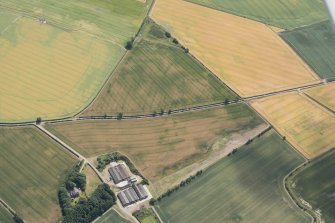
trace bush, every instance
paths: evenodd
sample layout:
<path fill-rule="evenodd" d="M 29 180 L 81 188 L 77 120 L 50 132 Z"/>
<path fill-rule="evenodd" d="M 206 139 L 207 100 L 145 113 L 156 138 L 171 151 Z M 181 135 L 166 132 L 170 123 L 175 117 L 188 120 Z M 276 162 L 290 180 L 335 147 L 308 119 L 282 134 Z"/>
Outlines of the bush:
<path fill-rule="evenodd" d="M 35 120 L 36 125 L 38 125 L 42 122 L 42 118 L 41 117 L 37 117 L 36 122 Z"/>
<path fill-rule="evenodd" d="M 147 179 L 143 179 L 141 183 L 141 184 L 145 185 L 149 185 L 149 181 Z"/>
<path fill-rule="evenodd" d="M 128 50 L 132 50 L 133 46 L 133 42 L 132 41 L 128 41 L 126 44 L 125 48 Z"/>
<path fill-rule="evenodd" d="M 123 113 L 118 113 L 117 116 L 117 120 L 121 120 L 123 117 Z"/>
<path fill-rule="evenodd" d="M 165 32 L 165 36 L 168 38 L 171 38 L 171 34 L 169 32 Z"/>
<path fill-rule="evenodd" d="M 14 222 L 17 223 L 24 223 L 23 219 L 21 218 L 16 214 L 15 214 L 13 218 Z"/>
<path fill-rule="evenodd" d="M 172 42 L 175 44 L 179 44 L 178 40 L 175 38 L 174 37 Z"/>

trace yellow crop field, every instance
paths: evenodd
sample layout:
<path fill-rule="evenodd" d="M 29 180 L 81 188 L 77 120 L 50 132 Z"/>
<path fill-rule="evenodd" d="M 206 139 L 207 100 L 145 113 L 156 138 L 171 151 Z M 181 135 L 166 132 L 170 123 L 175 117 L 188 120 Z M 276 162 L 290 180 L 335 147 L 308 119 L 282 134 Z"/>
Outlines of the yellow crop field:
<path fill-rule="evenodd" d="M 320 103 L 332 110 L 335 111 L 335 83 L 332 83 L 327 85 L 309 89 L 304 92 L 309 95 L 311 97 L 316 100 Z"/>
<path fill-rule="evenodd" d="M 279 131 L 281 135 L 285 136 L 287 140 L 307 158 L 312 158 L 321 154 L 334 147 L 335 147 L 335 140 L 334 136 L 335 128 L 335 116 L 307 97 L 297 93 L 286 93 L 258 100 L 250 103 L 259 112 Z"/>
<path fill-rule="evenodd" d="M 300 58 L 272 29 L 261 23 L 253 21 L 229 14 L 204 7 L 181 0 L 158 0 L 155 4 L 151 16 L 154 20 L 167 29 L 182 42 L 182 44 L 189 48 L 191 53 L 205 64 L 210 69 L 241 96 L 246 97 L 281 90 L 318 82 L 319 79 Z"/>
<path fill-rule="evenodd" d="M 0 30 L 0 80 L 0 122 L 12 122 L 31 121 L 39 117 L 46 119 L 63 117 L 77 112 L 92 99 L 125 51 L 120 46 L 100 40 L 96 38 L 80 32 L 68 32 L 36 20 L 18 17 L 14 20 L 8 19 L 7 24 L 2 24 L 3 30 Z"/>

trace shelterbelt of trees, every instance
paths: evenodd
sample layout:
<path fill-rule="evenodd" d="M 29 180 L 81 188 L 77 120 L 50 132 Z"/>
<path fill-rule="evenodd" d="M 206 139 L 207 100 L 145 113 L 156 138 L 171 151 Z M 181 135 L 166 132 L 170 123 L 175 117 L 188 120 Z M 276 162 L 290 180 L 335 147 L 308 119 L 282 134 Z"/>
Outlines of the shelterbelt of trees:
<path fill-rule="evenodd" d="M 100 216 L 116 203 L 116 197 L 107 184 L 100 184 L 90 197 L 80 197 L 77 204 L 73 204 L 71 199 L 69 195 L 69 190 L 71 190 L 75 187 L 79 188 L 84 192 L 86 188 L 86 176 L 79 172 L 81 164 L 82 163 L 78 163 L 74 168 L 70 170 L 66 178 L 64 184 L 60 188 L 58 193 L 59 201 L 62 210 L 63 218 L 63 223 L 78 223 L 76 222 L 87 223 L 92 222 L 93 220 Z"/>

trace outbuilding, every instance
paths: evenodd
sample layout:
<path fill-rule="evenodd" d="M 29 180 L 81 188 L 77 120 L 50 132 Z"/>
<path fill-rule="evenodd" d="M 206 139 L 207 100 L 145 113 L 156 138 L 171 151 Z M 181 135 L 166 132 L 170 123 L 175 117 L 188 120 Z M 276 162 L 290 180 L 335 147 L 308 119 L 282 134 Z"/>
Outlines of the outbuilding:
<path fill-rule="evenodd" d="M 118 164 L 118 165 L 110 167 L 108 170 L 109 173 L 114 183 L 117 184 L 121 182 L 129 179 L 130 177 L 130 176 L 124 164 Z"/>
<path fill-rule="evenodd" d="M 138 196 L 140 200 L 146 199 L 148 196 L 148 195 L 143 185 L 141 184 L 133 184 L 133 186 L 132 186 Z"/>
<path fill-rule="evenodd" d="M 140 199 L 135 191 L 132 187 L 131 187 L 122 191 L 117 195 L 123 207 L 128 206 L 135 203 Z"/>

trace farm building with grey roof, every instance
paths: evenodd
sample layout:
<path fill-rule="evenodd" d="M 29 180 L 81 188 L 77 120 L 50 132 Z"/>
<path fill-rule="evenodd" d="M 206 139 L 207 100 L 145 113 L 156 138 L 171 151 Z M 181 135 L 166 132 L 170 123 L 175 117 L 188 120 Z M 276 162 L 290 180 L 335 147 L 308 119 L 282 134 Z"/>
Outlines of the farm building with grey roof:
<path fill-rule="evenodd" d="M 137 202 L 138 201 L 146 199 L 148 196 L 148 195 L 143 185 L 139 184 L 138 185 L 134 184 L 130 187 L 122 191 L 117 195 L 123 207 L 128 206 Z"/>
<path fill-rule="evenodd" d="M 114 183 L 117 184 L 121 182 L 129 179 L 130 177 L 130 176 L 124 164 L 119 164 L 115 166 L 109 168 L 108 171 Z"/>

